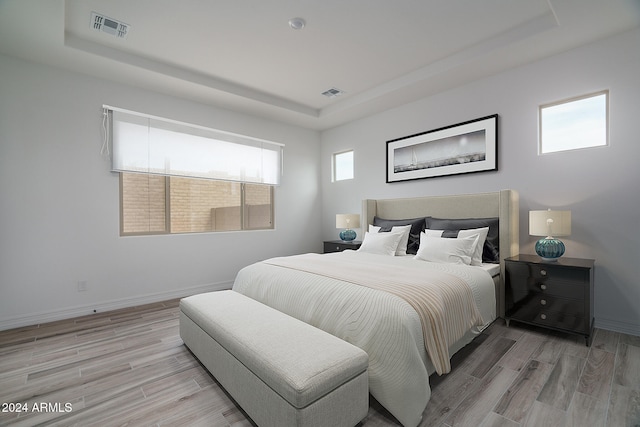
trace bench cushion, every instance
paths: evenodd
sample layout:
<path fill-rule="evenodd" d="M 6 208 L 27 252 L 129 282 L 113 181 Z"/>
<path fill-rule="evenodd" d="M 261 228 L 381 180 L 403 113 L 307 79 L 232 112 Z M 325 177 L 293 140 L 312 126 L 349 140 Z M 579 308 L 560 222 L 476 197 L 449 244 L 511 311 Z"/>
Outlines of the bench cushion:
<path fill-rule="evenodd" d="M 181 300 L 181 311 L 272 389 L 296 408 L 303 408 L 352 379 L 366 371 L 368 366 L 368 355 L 362 350 L 334 336 L 234 291 L 219 291 L 187 297 Z"/>

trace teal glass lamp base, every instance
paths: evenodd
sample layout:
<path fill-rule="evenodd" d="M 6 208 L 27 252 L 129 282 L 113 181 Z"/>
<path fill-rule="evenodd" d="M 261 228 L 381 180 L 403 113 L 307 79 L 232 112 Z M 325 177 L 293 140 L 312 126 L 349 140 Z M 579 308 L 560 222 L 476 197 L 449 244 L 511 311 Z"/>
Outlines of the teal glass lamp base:
<path fill-rule="evenodd" d="M 342 231 L 339 234 L 340 239 L 344 241 L 351 241 L 355 240 L 356 236 L 356 232 L 350 229 L 346 229 Z"/>
<path fill-rule="evenodd" d="M 565 246 L 562 241 L 559 240 L 552 237 L 548 237 L 543 239 L 538 240 L 535 246 L 535 250 L 538 255 L 545 261 L 555 261 L 564 254 L 565 250 Z"/>

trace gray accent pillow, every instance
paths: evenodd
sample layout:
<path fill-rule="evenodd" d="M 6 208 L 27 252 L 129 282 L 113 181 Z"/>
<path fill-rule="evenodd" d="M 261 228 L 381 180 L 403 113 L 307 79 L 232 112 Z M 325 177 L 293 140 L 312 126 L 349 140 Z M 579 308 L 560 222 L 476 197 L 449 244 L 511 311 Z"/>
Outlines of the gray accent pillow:
<path fill-rule="evenodd" d="M 489 227 L 488 235 L 483 248 L 483 253 L 482 260 L 486 263 L 499 263 L 500 259 L 499 252 L 499 217 L 484 218 L 448 219 L 426 217 L 426 229 L 447 230 L 453 231 Z M 443 235 L 443 237 L 450 237 L 447 235 Z"/>
<path fill-rule="evenodd" d="M 392 220 L 380 218 L 376 216 L 373 221 L 373 225 L 381 227 L 380 232 L 390 232 L 393 226 L 398 226 L 411 225 L 407 248 L 407 254 L 416 254 L 419 247 L 420 237 L 420 233 L 425 230 L 426 224 L 424 216 L 420 218 L 406 219 Z"/>

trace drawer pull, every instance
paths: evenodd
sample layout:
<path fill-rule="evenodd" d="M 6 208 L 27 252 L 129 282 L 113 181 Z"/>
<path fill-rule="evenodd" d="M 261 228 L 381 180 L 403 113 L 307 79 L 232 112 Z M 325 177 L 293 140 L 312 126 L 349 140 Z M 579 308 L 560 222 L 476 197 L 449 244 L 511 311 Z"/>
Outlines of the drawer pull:
<path fill-rule="evenodd" d="M 541 290 L 546 290 L 547 288 L 548 287 L 544 284 L 541 284 L 540 286 Z"/>
<path fill-rule="evenodd" d="M 336 246 L 336 250 L 339 251 L 340 249 L 340 247 L 338 246 Z"/>
<path fill-rule="evenodd" d="M 547 275 L 547 271 L 545 270 L 541 270 L 540 272 L 542 276 L 546 276 Z"/>
<path fill-rule="evenodd" d="M 546 305 L 547 303 L 548 302 L 544 299 L 543 299 L 540 301 L 541 305 Z"/>
<path fill-rule="evenodd" d="M 540 318 L 544 320 L 547 318 L 546 314 L 541 314 Z"/>

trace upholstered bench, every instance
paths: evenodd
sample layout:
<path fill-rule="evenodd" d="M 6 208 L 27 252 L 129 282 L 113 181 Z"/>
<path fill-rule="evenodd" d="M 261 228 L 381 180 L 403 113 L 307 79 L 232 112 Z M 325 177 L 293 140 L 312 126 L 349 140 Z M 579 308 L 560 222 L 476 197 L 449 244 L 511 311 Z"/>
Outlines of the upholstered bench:
<path fill-rule="evenodd" d="M 259 427 L 316 426 L 354 426 L 368 413 L 368 356 L 364 351 L 334 336 L 234 291 L 219 291 L 183 298 L 180 303 L 180 335 L 187 346 L 253 420 Z"/>

